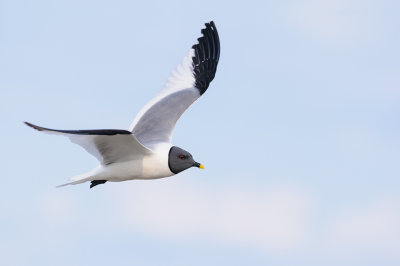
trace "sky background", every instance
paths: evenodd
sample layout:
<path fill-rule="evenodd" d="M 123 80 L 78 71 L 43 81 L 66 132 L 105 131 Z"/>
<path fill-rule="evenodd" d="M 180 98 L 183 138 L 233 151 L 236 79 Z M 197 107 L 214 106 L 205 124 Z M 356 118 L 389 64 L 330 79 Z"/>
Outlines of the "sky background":
<path fill-rule="evenodd" d="M 0 193 L 0 265 L 171 265 L 294 265 L 298 266 L 331 265 L 400 265 L 400 103 L 400 1 L 341 0 L 267 1 L 9 1 L 1 0 L 0 5 L 0 31 L 1 151 L 2 173 Z M 158 180 L 108 183 L 89 190 L 88 184 L 56 188 L 71 176 L 89 171 L 97 165 L 96 159 L 65 138 L 38 133 L 21 123 L 27 121 L 46 127 L 64 129 L 128 128 L 137 113 L 162 87 L 170 72 L 182 59 L 199 36 L 204 23 L 215 20 L 221 39 L 221 56 L 216 77 L 203 97 L 184 114 L 176 126 L 173 143 L 191 152 L 196 160 L 205 164 L 206 170 L 191 169 L 173 177 Z"/>

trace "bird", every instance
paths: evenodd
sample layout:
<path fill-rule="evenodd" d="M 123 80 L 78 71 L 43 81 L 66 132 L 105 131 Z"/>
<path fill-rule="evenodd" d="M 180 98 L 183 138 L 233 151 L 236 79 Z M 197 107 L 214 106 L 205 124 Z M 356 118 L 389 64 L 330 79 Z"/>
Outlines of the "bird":
<path fill-rule="evenodd" d="M 199 98 L 207 91 L 210 82 L 214 79 L 220 55 L 220 46 L 219 35 L 214 22 L 210 20 L 201 31 L 201 35 L 180 63 L 171 73 L 161 91 L 141 109 L 133 121 L 128 130 L 114 129 L 79 130 L 61 130 L 42 127 L 28 122 L 23 122 L 28 126 L 45 133 L 68 137 L 70 141 L 81 146 L 89 153 L 98 159 L 100 164 L 89 172 L 71 177 L 70 182 L 57 186 L 75 185 L 90 181 L 90 188 L 109 182 L 118 182 L 139 179 L 149 180 L 172 176 L 192 167 L 204 169 L 203 164 L 196 162 L 188 151 L 172 145 L 172 136 L 175 125 L 183 113 Z"/>

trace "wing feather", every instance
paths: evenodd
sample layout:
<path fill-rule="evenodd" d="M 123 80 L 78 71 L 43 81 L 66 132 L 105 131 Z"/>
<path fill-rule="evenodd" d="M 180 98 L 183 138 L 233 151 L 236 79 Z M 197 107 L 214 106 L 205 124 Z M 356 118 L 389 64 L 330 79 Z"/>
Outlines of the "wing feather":
<path fill-rule="evenodd" d="M 60 135 L 68 137 L 70 141 L 81 146 L 88 152 L 98 159 L 103 165 L 108 165 L 117 162 L 121 162 L 139 159 L 142 159 L 144 155 L 151 153 L 151 151 L 139 143 L 135 137 L 130 131 L 110 129 L 90 130 L 56 130 L 42 127 L 25 122 L 25 124 L 37 130 L 50 134 Z"/>
<path fill-rule="evenodd" d="M 198 40 L 197 44 L 193 45 L 189 52 L 178 66 L 172 72 L 163 89 L 158 95 L 145 105 L 135 118 L 131 125 L 129 130 L 135 135 L 139 142 L 147 147 L 151 148 L 158 143 L 162 142 L 171 143 L 173 130 L 177 121 L 187 108 L 199 98 L 207 89 L 210 83 L 214 78 L 217 68 L 220 52 L 219 36 L 213 21 L 206 23 L 206 28 L 201 31 L 202 35 Z"/>

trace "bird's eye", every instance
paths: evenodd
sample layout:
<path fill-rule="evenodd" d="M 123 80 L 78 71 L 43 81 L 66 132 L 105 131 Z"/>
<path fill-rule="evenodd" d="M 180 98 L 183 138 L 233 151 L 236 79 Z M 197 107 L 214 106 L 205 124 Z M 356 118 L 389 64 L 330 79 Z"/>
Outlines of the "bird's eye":
<path fill-rule="evenodd" d="M 184 160 L 186 157 L 183 155 L 179 155 L 179 157 L 178 155 L 179 159 Z"/>

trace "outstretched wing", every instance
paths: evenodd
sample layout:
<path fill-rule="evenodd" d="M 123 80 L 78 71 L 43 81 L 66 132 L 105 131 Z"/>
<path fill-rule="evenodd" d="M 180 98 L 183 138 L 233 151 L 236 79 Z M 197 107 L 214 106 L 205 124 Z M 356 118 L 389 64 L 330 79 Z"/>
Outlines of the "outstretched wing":
<path fill-rule="evenodd" d="M 35 129 L 46 133 L 60 135 L 68 137 L 73 142 L 83 147 L 88 152 L 98 159 L 103 165 L 111 164 L 111 163 L 128 161 L 138 159 L 142 159 L 144 155 L 152 153 L 151 151 L 139 143 L 135 137 L 130 131 L 110 129 L 90 130 L 56 130 L 37 126 L 27 122 L 25 124 Z"/>
<path fill-rule="evenodd" d="M 171 74 L 163 89 L 159 94 L 143 107 L 134 120 L 130 127 L 130 129 L 137 139 L 141 143 L 147 147 L 152 148 L 154 144 L 162 142 L 171 143 L 172 133 L 177 121 L 187 108 L 205 92 L 215 75 L 220 54 L 220 46 L 218 33 L 213 21 L 206 23 L 206 28 L 201 31 L 202 35 L 198 40 L 198 44 L 193 45 L 187 56 L 183 60 Z"/>

